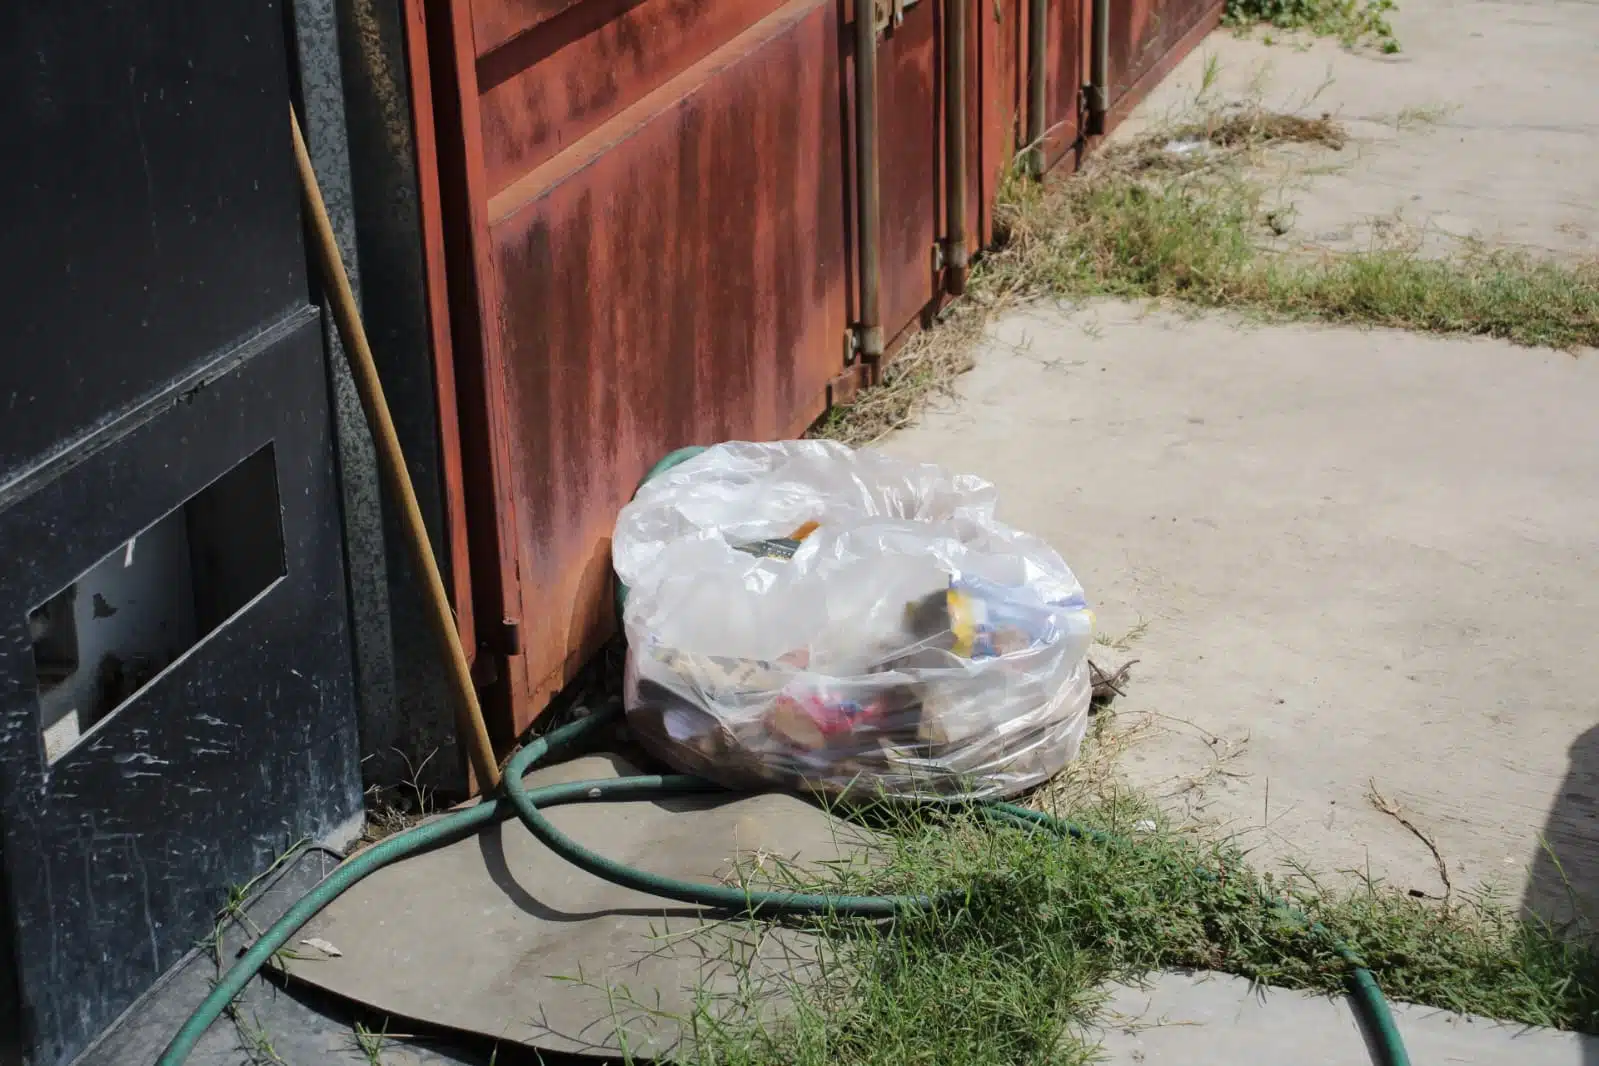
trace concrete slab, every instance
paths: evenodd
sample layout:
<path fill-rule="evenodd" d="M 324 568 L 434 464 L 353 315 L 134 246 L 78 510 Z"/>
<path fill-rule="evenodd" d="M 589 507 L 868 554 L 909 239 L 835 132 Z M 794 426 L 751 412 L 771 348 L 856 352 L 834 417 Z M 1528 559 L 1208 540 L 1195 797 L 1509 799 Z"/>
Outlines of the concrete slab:
<path fill-rule="evenodd" d="M 1224 317 L 1186 318 L 1118 304 L 1070 312 L 1041 308 L 1000 321 L 954 403 L 884 443 L 889 452 L 985 474 L 1000 486 L 1006 520 L 1049 537 L 1075 565 L 1111 636 L 1146 622 L 1148 632 L 1125 654 L 1143 659 L 1126 711 L 1156 727 L 1125 759 L 1128 773 L 1186 812 L 1238 832 L 1264 862 L 1288 859 L 1367 873 L 1431 895 L 1491 882 L 1540 915 L 1599 914 L 1599 660 L 1591 654 L 1599 607 L 1599 373 L 1593 358 L 1389 332 L 1246 326 Z M 1429 252 L 1457 251 L 1461 235 L 1563 254 L 1594 253 L 1599 232 L 1598 3 L 1402 0 L 1394 21 L 1405 50 L 1396 58 L 1343 50 L 1328 41 L 1276 46 L 1217 32 L 1118 131 L 1126 137 L 1189 105 L 1210 73 L 1213 100 L 1256 94 L 1270 107 L 1338 113 L 1355 135 L 1335 172 L 1302 176 L 1286 193 L 1298 210 L 1290 240 L 1343 250 L 1368 245 L 1391 217 L 1417 228 Z M 1439 845 L 1444 872 L 1424 842 L 1370 801 L 1372 787 Z"/>
<path fill-rule="evenodd" d="M 1215 33 L 1158 88 L 1117 134 L 1128 135 L 1193 100 L 1212 61 L 1219 73 L 1212 91 L 1222 99 L 1257 92 L 1269 107 L 1337 114 L 1355 139 L 1342 153 L 1320 155 L 1315 163 L 1339 168 L 1282 194 L 1296 209 L 1286 242 L 1343 250 L 1368 247 L 1376 238 L 1392 235 L 1396 220 L 1433 254 L 1454 251 L 1464 237 L 1573 254 L 1599 253 L 1599 61 L 1599 4 L 1569 0 L 1486 2 L 1479 0 L 1401 0 L 1393 20 L 1404 49 L 1398 56 L 1346 51 L 1329 41 L 1265 45 L 1258 30 L 1246 41 L 1225 30 Z"/>
<path fill-rule="evenodd" d="M 1124 757 L 1125 770 L 1176 806 L 1238 833 L 1264 863 L 1291 857 L 1325 870 L 1356 869 L 1431 894 L 1444 889 L 1428 848 L 1366 798 L 1371 783 L 1436 840 L 1457 889 L 1496 880 L 1517 899 L 1531 881 L 1530 904 L 1559 912 L 1568 892 L 1539 843 L 1547 835 L 1581 901 L 1599 906 L 1599 658 L 1592 654 L 1599 599 L 1599 360 L 1487 341 L 1447 340 L 1398 332 L 1250 326 L 1222 317 L 1188 318 L 1119 304 L 1073 313 L 1042 309 L 1001 321 L 952 403 L 884 443 L 889 452 L 980 474 L 999 485 L 1002 518 L 1049 539 L 1073 565 L 1112 636 L 1147 622 L 1147 630 L 1126 654 L 1141 659 L 1122 721 L 1148 716 L 1155 728 Z"/>
<path fill-rule="evenodd" d="M 1243 1063 L 1295 1063 L 1299 1066 L 1366 1066 L 1373 1061 L 1358 1022 L 1347 1001 L 1254 986 L 1242 978 L 1174 973 L 1161 975 L 1143 987 L 1113 988 L 1104 1028 L 1095 1034 L 1103 1041 L 1104 1063 L 1149 1066 L 1236 1066 Z M 1599 1061 L 1599 1038 L 1514 1026 L 1402 1004 L 1393 1011 L 1413 1062 L 1489 1066 L 1592 1066 Z"/>

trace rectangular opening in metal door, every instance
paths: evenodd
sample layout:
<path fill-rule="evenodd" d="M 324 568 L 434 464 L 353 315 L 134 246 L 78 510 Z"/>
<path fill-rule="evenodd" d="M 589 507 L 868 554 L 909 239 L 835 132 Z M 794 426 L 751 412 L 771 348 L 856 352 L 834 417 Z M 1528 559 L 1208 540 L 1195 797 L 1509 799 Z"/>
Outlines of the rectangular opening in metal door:
<path fill-rule="evenodd" d="M 48 763 L 55 763 L 168 668 L 287 573 L 273 448 L 270 443 L 101 559 L 79 577 L 28 612 L 43 745 Z"/>

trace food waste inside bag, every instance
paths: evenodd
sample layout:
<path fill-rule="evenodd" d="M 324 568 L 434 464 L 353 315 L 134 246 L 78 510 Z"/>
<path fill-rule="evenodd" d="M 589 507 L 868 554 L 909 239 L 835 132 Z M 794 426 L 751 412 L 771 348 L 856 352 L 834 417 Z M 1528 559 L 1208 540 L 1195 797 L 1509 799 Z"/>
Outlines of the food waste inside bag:
<path fill-rule="evenodd" d="M 1081 587 L 1060 556 L 1043 541 L 997 522 L 995 488 L 984 480 L 825 441 L 719 444 L 648 480 L 618 518 L 613 547 L 614 568 L 627 591 L 622 618 L 629 646 L 624 694 L 630 727 L 644 748 L 673 767 L 736 788 L 778 787 L 860 797 L 885 793 L 987 798 L 1017 794 L 1051 777 L 1075 756 L 1086 729 L 1091 689 L 1086 656 L 1093 624 Z"/>

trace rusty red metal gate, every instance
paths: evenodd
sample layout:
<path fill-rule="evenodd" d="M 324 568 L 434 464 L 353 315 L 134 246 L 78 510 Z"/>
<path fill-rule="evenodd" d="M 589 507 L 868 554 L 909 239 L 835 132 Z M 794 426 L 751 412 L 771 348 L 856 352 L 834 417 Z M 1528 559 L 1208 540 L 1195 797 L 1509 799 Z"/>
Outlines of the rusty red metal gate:
<path fill-rule="evenodd" d="M 440 405 L 459 437 L 443 442 L 452 545 L 468 546 L 449 560 L 463 633 L 472 635 L 496 740 L 504 744 L 534 718 L 612 632 L 609 536 L 617 512 L 653 460 L 683 444 L 796 435 L 873 369 L 853 357 L 865 280 L 857 173 L 861 158 L 853 4 L 848 0 L 405 0 Z M 951 229 L 972 252 L 993 239 L 993 204 L 1023 137 L 1028 85 L 1029 0 L 876 0 L 876 129 L 878 323 L 888 339 L 912 329 L 959 287 Z M 1087 0 L 1047 0 L 1048 161 L 1067 158 L 1080 143 Z M 1136 11 L 1192 8 L 1197 0 L 1142 0 L 1115 27 L 1112 72 L 1124 102 L 1176 33 Z M 950 97 L 958 97 L 965 124 L 947 122 Z M 963 66 L 948 63 L 950 40 L 962 41 Z M 964 184 L 964 216 L 947 201 Z"/>
<path fill-rule="evenodd" d="M 1223 10 L 1222 0 L 1132 0 L 1110 4 L 1107 132 L 1118 124 L 1145 95 L 1220 22 Z"/>
<path fill-rule="evenodd" d="M 647 465 L 677 445 L 734 437 L 775 437 L 799 433 L 825 406 L 828 380 L 840 372 L 846 325 L 846 184 L 837 8 L 828 0 L 450 0 L 434 9 L 428 38 L 436 85 L 453 108 L 437 108 L 453 341 L 459 390 L 472 597 L 480 646 L 505 664 L 493 703 L 506 732 L 525 726 L 611 631 L 609 530 Z"/>

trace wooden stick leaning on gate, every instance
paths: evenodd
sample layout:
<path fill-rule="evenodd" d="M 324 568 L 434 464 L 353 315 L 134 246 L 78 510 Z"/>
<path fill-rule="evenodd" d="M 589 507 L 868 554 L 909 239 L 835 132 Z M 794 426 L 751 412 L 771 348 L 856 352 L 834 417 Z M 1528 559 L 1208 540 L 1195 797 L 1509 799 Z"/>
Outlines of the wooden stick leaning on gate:
<path fill-rule="evenodd" d="M 373 357 L 297 117 L 290 105 L 291 130 L 303 197 L 310 217 L 316 249 L 333 312 L 388 489 L 401 508 L 402 524 L 413 567 L 426 583 L 429 620 L 444 653 L 454 695 L 457 742 L 465 748 L 479 786 L 485 793 L 498 789 L 500 774 L 456 623 L 375 366 Z"/>

